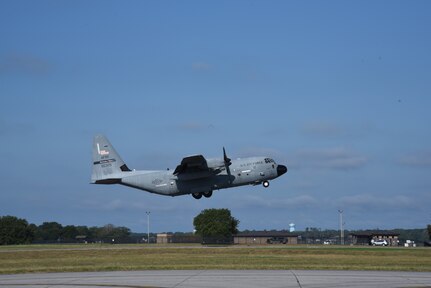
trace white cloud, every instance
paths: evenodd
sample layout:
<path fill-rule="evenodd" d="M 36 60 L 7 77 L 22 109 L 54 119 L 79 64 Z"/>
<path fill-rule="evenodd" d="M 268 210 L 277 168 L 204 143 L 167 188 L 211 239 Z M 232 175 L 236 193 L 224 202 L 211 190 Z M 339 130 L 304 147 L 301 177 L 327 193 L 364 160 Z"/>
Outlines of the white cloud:
<path fill-rule="evenodd" d="M 408 166 L 422 168 L 430 168 L 431 166 L 431 152 L 421 152 L 417 153 L 403 156 L 398 160 L 399 163 L 403 165 Z"/>
<path fill-rule="evenodd" d="M 189 200 L 195 200 L 187 197 L 166 198 L 163 196 L 157 195 L 157 197 L 146 197 L 146 201 L 137 201 L 125 195 L 123 199 L 109 199 L 104 202 L 96 201 L 86 201 L 84 204 L 87 208 L 110 212 L 114 212 L 127 211 L 131 213 L 142 211 L 146 211 L 150 210 L 153 212 L 159 212 L 164 213 L 191 209 L 195 203 L 195 202 Z"/>
<path fill-rule="evenodd" d="M 12 136 L 21 135 L 26 135 L 35 130 L 35 127 L 31 124 L 30 123 L 18 122 L 5 121 L 4 119 L 0 118 L 0 136 L 4 136 L 5 135 L 9 136 L 14 135 Z"/>
<path fill-rule="evenodd" d="M 278 162 L 282 161 L 285 158 L 283 153 L 281 151 L 274 149 L 270 148 L 256 147 L 247 147 L 249 148 L 244 148 L 239 151 L 241 151 L 238 155 L 238 157 L 243 158 L 247 157 L 264 156 L 272 157 Z"/>
<path fill-rule="evenodd" d="M 311 136 L 326 137 L 332 137 L 342 135 L 344 132 L 342 128 L 332 123 L 321 121 L 311 122 L 305 124 L 302 128 L 302 132 L 306 134 Z"/>
<path fill-rule="evenodd" d="M 300 179 L 300 180 L 296 182 L 294 181 L 289 181 L 289 186 L 295 189 L 302 189 L 300 190 L 307 189 L 313 189 L 317 188 L 318 185 L 314 182 L 307 179 Z M 291 167 L 291 165 L 288 166 Z"/>
<path fill-rule="evenodd" d="M 352 207 L 364 209 L 368 209 L 372 208 L 377 214 L 380 210 L 384 210 L 390 208 L 413 208 L 416 204 L 414 198 L 403 195 L 383 195 L 360 194 L 356 195 L 342 197 L 339 201 L 340 205 L 344 207 Z"/>
<path fill-rule="evenodd" d="M 125 202 L 119 199 L 115 199 L 101 205 L 101 206 L 104 210 L 113 211 L 118 210 L 122 210 L 127 208 L 127 206 Z"/>
<path fill-rule="evenodd" d="M 16 53 L 9 53 L 11 54 L 2 55 L 0 58 L 0 74 L 6 74 L 15 73 L 33 75 L 44 75 L 52 71 L 52 64 L 48 61 L 37 56 L 32 55 L 28 54 Z"/>
<path fill-rule="evenodd" d="M 300 132 L 304 135 L 309 137 L 313 137 L 317 139 L 323 140 L 334 139 L 365 139 L 371 136 L 378 136 L 375 134 L 379 132 L 373 123 L 361 122 L 361 124 L 347 124 L 344 122 L 334 122 L 323 120 L 315 120 L 306 122 L 300 127 Z"/>
<path fill-rule="evenodd" d="M 303 207 L 310 207 L 314 206 L 318 204 L 318 200 L 312 196 L 308 195 L 301 195 L 293 197 L 277 198 L 272 198 L 256 196 L 249 196 L 251 195 L 243 197 L 239 205 L 242 208 L 252 208 L 279 209 Z"/>
<path fill-rule="evenodd" d="M 308 165 L 317 167 L 321 168 L 325 168 L 341 170 L 346 170 L 355 169 L 359 168 L 363 166 L 367 163 L 367 158 L 352 151 L 342 147 L 335 147 L 337 148 L 315 149 L 302 149 L 297 152 L 297 158 L 299 158 L 299 163 L 305 163 Z"/>
<path fill-rule="evenodd" d="M 180 124 L 179 125 L 175 127 L 175 129 L 179 129 L 183 131 L 192 132 L 198 132 L 207 131 L 211 129 L 213 129 L 216 127 L 212 124 L 206 124 L 198 122 L 188 122 Z"/>
<path fill-rule="evenodd" d="M 210 70 L 211 67 L 208 63 L 204 62 L 195 62 L 193 63 L 192 64 L 192 69 L 196 71 L 205 71 Z"/>

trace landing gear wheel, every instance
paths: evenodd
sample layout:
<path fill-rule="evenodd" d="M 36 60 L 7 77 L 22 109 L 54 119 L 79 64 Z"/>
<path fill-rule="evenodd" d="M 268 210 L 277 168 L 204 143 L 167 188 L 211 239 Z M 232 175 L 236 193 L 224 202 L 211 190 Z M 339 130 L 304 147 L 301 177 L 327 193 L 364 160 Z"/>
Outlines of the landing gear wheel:
<path fill-rule="evenodd" d="M 194 193 L 192 194 L 193 198 L 197 199 L 201 199 L 202 197 L 202 193 Z"/>
<path fill-rule="evenodd" d="M 203 195 L 204 196 L 207 198 L 210 198 L 212 196 L 213 192 L 214 191 L 207 191 L 209 192 L 204 192 Z"/>
<path fill-rule="evenodd" d="M 264 181 L 263 184 L 263 185 L 265 188 L 269 187 L 269 182 L 268 181 Z"/>

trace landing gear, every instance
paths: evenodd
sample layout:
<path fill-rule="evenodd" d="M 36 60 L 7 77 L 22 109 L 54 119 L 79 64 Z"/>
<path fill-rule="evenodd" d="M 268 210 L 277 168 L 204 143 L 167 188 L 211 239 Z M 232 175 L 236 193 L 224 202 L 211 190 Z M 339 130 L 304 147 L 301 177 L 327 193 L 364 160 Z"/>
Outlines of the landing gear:
<path fill-rule="evenodd" d="M 200 192 L 194 193 L 191 194 L 193 198 L 197 199 L 201 199 L 202 197 L 203 196 L 207 198 L 210 198 L 212 196 L 213 192 L 214 191 L 210 191 L 201 193 Z"/>
<path fill-rule="evenodd" d="M 207 198 L 210 198 L 211 197 L 213 192 L 211 191 L 207 191 L 209 192 L 204 192 L 203 195 L 204 196 Z"/>
<path fill-rule="evenodd" d="M 194 193 L 192 194 L 193 198 L 197 199 L 201 199 L 202 197 L 202 193 Z"/>
<path fill-rule="evenodd" d="M 263 185 L 265 188 L 269 187 L 269 182 L 268 181 L 264 181 L 263 184 Z"/>

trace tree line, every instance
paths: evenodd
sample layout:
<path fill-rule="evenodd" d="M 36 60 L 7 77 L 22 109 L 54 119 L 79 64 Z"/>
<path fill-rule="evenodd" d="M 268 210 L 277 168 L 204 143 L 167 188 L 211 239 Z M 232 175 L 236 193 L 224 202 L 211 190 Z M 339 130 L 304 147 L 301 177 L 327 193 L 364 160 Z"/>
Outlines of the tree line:
<path fill-rule="evenodd" d="M 91 242 L 101 241 L 105 242 L 114 240 L 115 241 L 130 242 L 131 230 L 126 227 L 118 227 L 111 224 L 108 224 L 102 227 L 96 227 L 78 226 L 70 225 L 64 226 L 56 222 L 45 222 L 40 225 L 30 224 L 24 219 L 18 218 L 14 216 L 2 216 L 0 219 L 0 245 L 22 244 L 39 243 L 67 243 L 76 242 L 80 239 L 83 241 L 93 241 Z"/>
<path fill-rule="evenodd" d="M 143 240 L 148 241 L 146 233 L 132 233 L 128 227 L 119 227 L 109 224 L 102 227 L 96 227 L 78 226 L 70 225 L 64 226 L 56 222 L 45 222 L 40 225 L 30 224 L 25 219 L 21 219 L 14 216 L 0 216 L 0 245 L 40 243 L 75 243 L 78 241 L 84 242 L 135 243 Z M 197 234 L 177 232 L 172 234 L 183 241 L 187 242 L 192 238 L 197 236 L 202 237 L 204 243 L 220 243 L 229 242 L 233 235 L 237 233 L 239 221 L 232 216 L 229 209 L 205 209 L 198 215 L 194 219 L 193 223 Z M 399 239 L 402 241 L 408 240 L 413 240 L 418 243 L 428 241 L 431 237 L 431 225 L 427 225 L 427 229 L 396 229 L 391 231 L 400 234 Z M 340 231 L 336 230 L 322 230 L 318 228 L 308 227 L 303 231 L 296 231 L 293 233 L 306 239 L 328 239 L 338 237 Z M 151 234 L 150 237 L 151 242 L 155 242 L 155 234 Z M 345 236 L 351 233 L 360 231 L 353 231 L 345 230 Z"/>
<path fill-rule="evenodd" d="M 2 216 L 0 219 L 0 245 L 24 244 L 37 243 L 75 243 L 78 241 L 120 243 L 132 243 L 141 242 L 145 237 L 145 241 L 155 242 L 154 234 L 150 235 L 150 239 L 146 239 L 146 234 L 132 233 L 128 227 L 117 227 L 111 224 L 100 227 L 77 226 L 71 225 L 64 226 L 56 222 L 45 222 L 40 225 L 30 224 L 24 219 L 18 218 L 14 216 Z M 194 223 L 196 230 L 196 235 L 187 235 L 187 233 L 175 233 L 177 238 L 186 242 L 192 238 L 201 237 L 210 242 L 230 239 L 233 234 L 237 232 L 238 220 L 231 216 L 230 210 L 226 209 L 205 209 L 194 219 Z"/>

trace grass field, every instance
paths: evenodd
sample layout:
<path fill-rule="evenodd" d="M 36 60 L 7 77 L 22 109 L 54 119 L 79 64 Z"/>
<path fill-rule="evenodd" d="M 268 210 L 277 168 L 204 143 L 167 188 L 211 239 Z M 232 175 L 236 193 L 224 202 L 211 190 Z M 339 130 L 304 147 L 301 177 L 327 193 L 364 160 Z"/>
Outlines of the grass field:
<path fill-rule="evenodd" d="M 48 245 L 0 246 L 0 274 L 7 274 L 41 272 L 113 271 L 128 270 L 158 270 L 170 269 L 174 270 L 197 269 L 311 269 L 349 270 L 431 271 L 431 249 L 423 248 L 356 247 L 326 246 L 260 246 L 254 247 L 240 246 L 218 247 L 203 247 L 199 245 L 181 246 L 171 245 L 167 246 L 149 245 L 95 245 Z"/>

